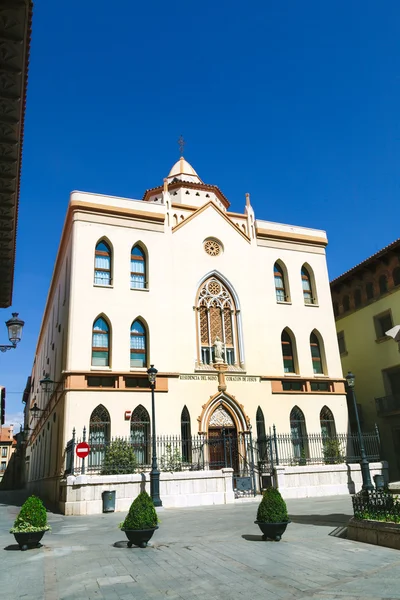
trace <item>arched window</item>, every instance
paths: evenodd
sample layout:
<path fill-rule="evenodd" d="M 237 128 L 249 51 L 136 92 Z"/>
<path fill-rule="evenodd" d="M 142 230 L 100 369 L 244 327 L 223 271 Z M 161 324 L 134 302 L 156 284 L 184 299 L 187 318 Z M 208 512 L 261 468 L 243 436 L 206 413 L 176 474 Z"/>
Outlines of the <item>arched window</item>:
<path fill-rule="evenodd" d="M 192 449 L 191 430 L 190 415 L 186 405 L 185 405 L 182 411 L 181 416 L 181 434 L 182 452 L 182 456 L 183 462 L 188 463 L 192 463 Z"/>
<path fill-rule="evenodd" d="M 259 460 L 267 460 L 267 440 L 265 426 L 265 421 L 263 412 L 260 406 L 259 406 L 256 413 L 257 442 L 259 455 Z"/>
<path fill-rule="evenodd" d="M 400 285 L 400 267 L 395 267 L 392 274 L 394 285 L 396 286 Z"/>
<path fill-rule="evenodd" d="M 141 248 L 136 244 L 131 251 L 131 281 L 130 285 L 131 289 L 143 289 L 147 287 L 147 283 L 146 260 L 145 254 Z"/>
<path fill-rule="evenodd" d="M 101 403 L 93 411 L 90 417 L 89 426 L 89 439 L 88 439 L 90 450 L 88 465 L 89 470 L 100 470 L 103 462 L 106 448 L 110 441 L 111 427 L 111 423 L 110 416 L 106 408 Z"/>
<path fill-rule="evenodd" d="M 388 290 L 388 283 L 386 275 L 381 275 L 381 276 L 379 279 L 379 285 L 380 293 L 383 294 L 387 292 Z"/>
<path fill-rule="evenodd" d="M 306 304 L 314 304 L 315 302 L 314 294 L 313 292 L 311 279 L 309 271 L 304 265 L 301 270 L 301 275 L 303 292 L 304 302 Z"/>
<path fill-rule="evenodd" d="M 287 295 L 285 283 L 285 275 L 282 267 L 277 261 L 274 266 L 274 277 L 276 294 L 276 298 L 277 302 L 283 302 L 287 301 Z"/>
<path fill-rule="evenodd" d="M 111 250 L 108 244 L 103 240 L 96 245 L 95 252 L 95 258 L 94 281 L 95 285 L 111 285 L 112 278 L 111 273 Z"/>
<path fill-rule="evenodd" d="M 198 296 L 197 303 L 199 319 L 201 351 L 200 360 L 201 364 L 212 364 L 215 362 L 214 349 L 214 344 L 217 337 L 224 343 L 224 355 L 223 360 L 230 365 L 238 364 L 238 345 L 237 341 L 238 335 L 237 308 L 231 294 L 223 283 L 215 277 L 210 277 L 201 287 Z"/>
<path fill-rule="evenodd" d="M 100 317 L 95 320 L 93 325 L 92 340 L 92 366 L 109 366 L 110 362 L 110 354 L 109 349 L 110 345 L 109 341 L 109 326 L 105 319 Z"/>
<path fill-rule="evenodd" d="M 339 316 L 339 306 L 338 302 L 333 302 L 333 307 L 334 315 L 335 317 Z"/>
<path fill-rule="evenodd" d="M 136 320 L 131 324 L 130 337 L 130 367 L 147 367 L 147 348 L 146 331 L 144 326 L 140 320 Z"/>
<path fill-rule="evenodd" d="M 358 288 L 357 288 L 354 293 L 354 304 L 356 308 L 361 306 L 362 302 L 362 297 L 361 290 Z"/>
<path fill-rule="evenodd" d="M 324 438 L 331 438 L 336 436 L 336 431 L 334 418 L 332 413 L 330 409 L 325 405 L 320 412 L 320 419 L 321 433 Z"/>
<path fill-rule="evenodd" d="M 290 414 L 290 419 L 291 437 L 294 457 L 298 462 L 300 464 L 306 464 L 306 460 L 308 455 L 308 445 L 306 425 L 303 412 L 295 405 Z"/>
<path fill-rule="evenodd" d="M 138 405 L 133 412 L 131 416 L 130 433 L 131 442 L 133 446 L 139 466 L 148 465 L 150 462 L 150 418 L 148 412 L 142 405 Z"/>
<path fill-rule="evenodd" d="M 295 358 L 293 348 L 293 344 L 291 336 L 286 329 L 282 331 L 281 340 L 282 352 L 284 371 L 286 373 L 296 373 Z"/>
<path fill-rule="evenodd" d="M 366 285 L 366 295 L 368 300 L 369 300 L 373 299 L 374 295 L 374 286 L 373 282 L 367 282 Z"/>
<path fill-rule="evenodd" d="M 323 374 L 324 370 L 323 366 L 322 359 L 320 344 L 319 340 L 316 334 L 313 332 L 310 337 L 310 346 L 313 366 L 313 370 L 314 374 Z"/>
<path fill-rule="evenodd" d="M 343 310 L 345 312 L 349 311 L 350 307 L 350 299 L 348 295 L 344 295 L 342 300 Z"/>

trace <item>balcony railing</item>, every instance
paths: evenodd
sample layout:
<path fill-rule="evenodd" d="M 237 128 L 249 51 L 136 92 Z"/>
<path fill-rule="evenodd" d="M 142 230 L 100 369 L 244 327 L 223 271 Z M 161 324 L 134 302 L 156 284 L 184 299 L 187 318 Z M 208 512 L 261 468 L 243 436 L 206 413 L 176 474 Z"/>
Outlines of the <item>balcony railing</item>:
<path fill-rule="evenodd" d="M 400 411 L 400 394 L 393 394 L 395 395 L 386 396 L 375 399 L 377 412 L 378 416 L 383 416 L 388 415 L 394 412 Z"/>

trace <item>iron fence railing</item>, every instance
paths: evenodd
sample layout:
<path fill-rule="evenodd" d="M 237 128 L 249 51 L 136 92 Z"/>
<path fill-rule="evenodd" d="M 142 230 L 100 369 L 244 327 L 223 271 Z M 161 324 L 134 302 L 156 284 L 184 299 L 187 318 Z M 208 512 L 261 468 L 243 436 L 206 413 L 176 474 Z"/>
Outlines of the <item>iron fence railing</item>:
<path fill-rule="evenodd" d="M 277 434 L 274 426 L 269 436 L 262 436 L 257 440 L 253 440 L 249 432 L 237 434 L 231 432 L 219 434 L 215 437 L 210 433 L 191 436 L 187 438 L 175 435 L 161 435 L 156 437 L 156 444 L 158 467 L 161 471 L 179 471 L 220 469 L 226 467 L 232 467 L 236 476 L 250 475 L 255 471 L 260 474 L 272 473 L 274 466 L 301 466 L 311 464 L 330 464 L 355 463 L 361 461 L 359 437 L 354 433 L 329 435 L 313 434 L 300 436 L 289 434 Z M 152 439 L 148 432 L 136 432 L 129 437 L 118 437 L 106 439 L 104 434 L 89 435 L 87 440 L 85 429 L 82 438 L 77 438 L 74 430 L 72 438 L 67 442 L 65 458 L 65 474 L 94 473 L 120 473 L 149 471 L 151 467 L 152 447 Z M 380 461 L 380 443 L 378 430 L 362 434 L 368 461 Z M 82 441 L 87 441 L 90 446 L 89 456 L 83 460 L 76 455 L 76 445 Z"/>
<path fill-rule="evenodd" d="M 373 520 L 384 521 L 400 523 L 400 499 L 389 492 L 384 490 L 373 491 L 362 491 L 352 496 L 353 510 L 355 519 L 362 520 Z"/>

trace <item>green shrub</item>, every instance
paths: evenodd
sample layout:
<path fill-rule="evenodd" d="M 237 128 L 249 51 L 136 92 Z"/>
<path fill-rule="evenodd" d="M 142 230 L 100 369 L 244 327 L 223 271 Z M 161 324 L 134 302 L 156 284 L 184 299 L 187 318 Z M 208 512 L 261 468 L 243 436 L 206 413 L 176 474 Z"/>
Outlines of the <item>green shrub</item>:
<path fill-rule="evenodd" d="M 41 499 L 32 494 L 25 502 L 22 506 L 20 511 L 14 523 L 13 527 L 10 531 L 10 533 L 27 532 L 25 533 L 50 530 L 50 528 L 47 523 L 47 513 Z"/>
<path fill-rule="evenodd" d="M 152 500 L 146 491 L 142 491 L 132 503 L 128 513 L 124 521 L 120 524 L 120 528 L 130 530 L 143 529 L 147 529 L 156 527 L 158 520 L 157 514 Z"/>
<path fill-rule="evenodd" d="M 342 450 L 342 446 L 339 440 L 335 438 L 325 438 L 323 441 L 323 452 L 324 460 L 325 464 L 339 464 L 344 462 L 344 456 Z"/>
<path fill-rule="evenodd" d="M 101 474 L 105 475 L 110 474 L 130 474 L 135 472 L 138 466 L 136 456 L 131 444 L 127 441 L 122 439 L 113 440 L 106 449 L 102 467 Z"/>
<path fill-rule="evenodd" d="M 279 523 L 289 521 L 286 504 L 278 490 L 272 487 L 266 489 L 263 494 L 263 496 L 258 508 L 257 515 L 257 521 L 267 523 Z"/>
<path fill-rule="evenodd" d="M 179 472 L 183 470 L 182 467 L 183 459 L 180 453 L 178 448 L 172 449 L 171 444 L 167 444 L 165 453 L 160 458 L 160 470 L 162 471 Z"/>

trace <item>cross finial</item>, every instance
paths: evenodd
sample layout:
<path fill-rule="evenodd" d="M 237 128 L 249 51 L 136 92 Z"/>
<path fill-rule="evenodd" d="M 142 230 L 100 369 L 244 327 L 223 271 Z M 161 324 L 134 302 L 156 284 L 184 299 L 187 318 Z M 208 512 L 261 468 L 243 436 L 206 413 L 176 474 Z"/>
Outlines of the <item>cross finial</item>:
<path fill-rule="evenodd" d="M 185 141 L 182 135 L 179 136 L 178 142 L 180 150 L 180 155 L 183 156 L 184 149 L 185 143 Z"/>

